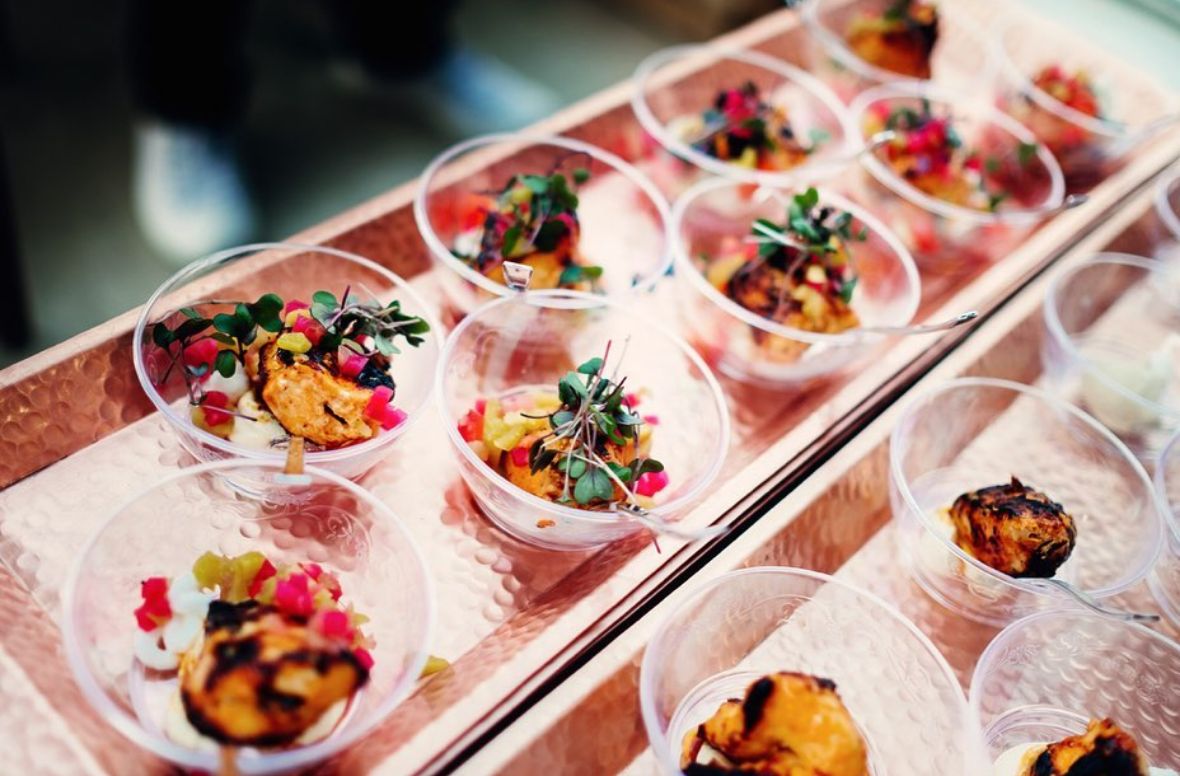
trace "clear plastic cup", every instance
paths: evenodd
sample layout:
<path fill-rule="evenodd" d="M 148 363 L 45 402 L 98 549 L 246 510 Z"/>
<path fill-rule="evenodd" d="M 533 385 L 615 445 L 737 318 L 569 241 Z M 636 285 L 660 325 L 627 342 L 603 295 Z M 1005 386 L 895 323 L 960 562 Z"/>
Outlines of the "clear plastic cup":
<path fill-rule="evenodd" d="M 1093 54 L 1087 47 L 1046 46 L 1042 37 L 1032 33 L 1027 25 L 1015 18 L 1003 18 L 995 25 L 991 37 L 996 65 L 994 69 L 996 104 L 1031 130 L 1058 159 L 1070 190 L 1089 188 L 1122 166 L 1131 152 L 1160 132 L 1180 121 L 1176 97 L 1161 89 L 1145 85 L 1127 86 L 1143 81 L 1133 77 L 1133 69 L 1116 61 L 1107 61 L 1099 68 L 1094 67 Z M 1098 118 L 1074 109 L 1034 84 L 1033 80 L 1042 68 L 1058 64 L 1069 74 L 1081 71 L 1091 78 L 1102 109 Z"/>
<path fill-rule="evenodd" d="M 916 581 L 931 597 L 958 614 L 998 627 L 1038 610 L 1076 605 L 1067 594 L 1042 580 L 1009 576 L 982 563 L 955 544 L 953 527 L 939 513 L 963 493 L 1009 482 L 1014 477 L 1062 504 L 1077 524 L 1076 547 L 1054 576 L 1100 601 L 1130 588 L 1146 576 L 1163 540 L 1163 525 L 1150 479 L 1129 449 L 1097 421 L 1074 406 L 1042 390 L 1013 382 L 984 378 L 954 379 L 915 398 L 906 408 L 890 439 L 890 493 L 893 512 L 898 521 L 902 559 Z"/>
<path fill-rule="evenodd" d="M 1158 218 L 1167 230 L 1166 244 L 1155 253 L 1160 260 L 1180 261 L 1180 165 L 1176 165 L 1160 179 L 1157 185 L 1155 199 L 1155 207 Z"/>
<path fill-rule="evenodd" d="M 204 300 L 255 300 L 265 293 L 276 293 L 285 300 L 298 299 L 308 302 L 316 290 L 330 290 L 339 296 L 347 287 L 381 301 L 401 300 L 403 312 L 425 318 L 432 327 L 419 347 L 400 346 L 402 354 L 394 356 L 394 376 L 397 388 L 392 402 L 409 415 L 405 421 L 367 441 L 331 450 L 308 451 L 305 462 L 348 478 L 358 477 L 377 463 L 418 418 L 431 390 L 433 376 L 440 349 L 439 328 L 426 302 L 400 276 L 361 256 L 329 247 L 291 244 L 260 243 L 223 250 L 184 267 L 157 289 L 143 307 L 133 334 L 133 359 L 139 382 L 150 400 L 172 426 L 182 446 L 199 461 L 239 458 L 260 461 L 280 461 L 286 458 L 286 447 L 256 448 L 230 442 L 192 424 L 188 394 L 178 369 L 169 370 L 152 356 L 161 349 L 153 342 L 150 328 L 158 321 L 168 321 L 173 325 L 184 318 L 180 308 L 195 306 L 200 313 L 232 312 L 232 305 L 208 303 Z"/>
<path fill-rule="evenodd" d="M 1082 407 L 1117 435 L 1146 462 L 1153 460 L 1173 431 L 1180 427 L 1180 268 L 1126 254 L 1103 253 L 1057 274 L 1046 293 L 1043 312 L 1047 334 L 1042 343 L 1045 383 L 1056 394 Z"/>
<path fill-rule="evenodd" d="M 891 606 L 873 595 L 825 574 L 796 568 L 755 567 L 720 575 L 684 598 L 659 626 L 646 648 L 640 670 L 640 703 L 647 734 L 661 773 L 678 776 L 682 740 L 729 698 L 740 698 L 751 683 L 766 674 L 781 671 L 804 673 L 831 680 L 866 742 L 872 776 L 985 776 L 977 725 L 958 680 L 941 654 L 925 635 Z"/>
<path fill-rule="evenodd" d="M 1165 613 L 1176 626 L 1180 628 L 1180 430 L 1164 447 L 1155 465 L 1154 481 L 1167 527 L 1164 546 L 1148 580 L 1153 595 Z"/>
<path fill-rule="evenodd" d="M 775 57 L 754 51 L 728 50 L 705 45 L 678 45 L 661 50 L 644 59 L 636 69 L 631 103 L 635 113 L 646 133 L 670 154 L 651 174 L 671 199 L 707 173 L 758 185 L 786 185 L 803 180 L 818 180 L 831 177 L 848 168 L 860 142 L 847 110 L 835 94 L 814 76 Z M 748 82 L 756 84 L 764 100 L 773 107 L 785 109 L 796 138 L 822 139 L 814 153 L 798 166 L 784 171 L 762 170 L 720 160 L 697 149 L 677 132 L 677 122 L 700 115 L 712 106 L 719 92 L 739 87 Z"/>
<path fill-rule="evenodd" d="M 677 280 L 682 296 L 682 321 L 696 347 L 717 370 L 738 380 L 767 384 L 791 383 L 829 375 L 854 363 L 883 339 L 883 335 L 860 333 L 855 329 L 837 334 L 816 333 L 781 325 L 740 305 L 710 283 L 703 273 L 704 257 L 713 257 L 723 239 L 741 240 L 751 234 L 751 223 L 762 217 L 781 224 L 786 218 L 787 202 L 802 189 L 762 189 L 751 195 L 742 184 L 722 179 L 709 179 L 695 185 L 674 204 L 671 222 L 677 265 Z M 912 320 L 920 300 L 921 283 L 910 253 L 882 223 L 864 209 L 832 191 L 820 190 L 820 202 L 853 213 L 852 232 L 867 229 L 867 240 L 849 244 L 859 280 L 854 292 L 852 305 L 863 326 L 904 326 Z M 770 336 L 805 344 L 808 348 L 794 361 L 773 360 L 758 344 Z"/>
<path fill-rule="evenodd" d="M 880 103 L 890 108 L 913 107 L 928 101 L 937 115 L 950 114 L 965 148 L 976 148 L 986 158 L 1004 159 L 1020 155 L 1021 144 L 1036 144 L 1035 154 L 1022 164 L 1016 190 L 993 211 L 962 206 L 923 192 L 895 172 L 877 153 L 869 152 L 860 157 L 866 174 L 861 176 L 860 192 L 868 209 L 880 217 L 913 253 L 919 267 L 937 274 L 979 266 L 1001 258 L 1018 246 L 1033 228 L 1063 202 L 1065 193 L 1064 179 L 1056 160 L 1029 130 L 996 109 L 972 100 L 969 95 L 939 88 L 929 83 L 906 82 L 883 85 L 860 94 L 851 105 L 854 120 L 867 140 L 866 115 Z"/>
<path fill-rule="evenodd" d="M 454 317 L 460 317 L 491 299 L 512 294 L 511 289 L 475 270 L 451 252 L 465 233 L 464 214 L 470 210 L 473 197 L 499 192 L 513 175 L 565 173 L 569 178 L 577 168 L 586 168 L 592 177 L 577 188 L 580 235 L 578 250 L 586 264 L 604 268 L 596 290 L 607 296 L 618 297 L 652 288 L 672 263 L 666 232 L 668 205 L 662 194 L 648 178 L 618 156 L 588 143 L 560 136 L 516 134 L 493 134 L 470 139 L 445 150 L 423 171 L 414 201 L 414 217 L 422 237 L 442 269 L 439 276 Z"/>
<path fill-rule="evenodd" d="M 120 507 L 90 540 L 76 561 L 65 591 L 63 630 L 67 659 L 85 698 L 106 721 L 132 742 L 180 767 L 219 773 L 219 753 L 179 743 L 162 733 L 163 707 L 154 702 L 169 697 L 175 682 L 146 671 L 133 655 L 137 626 L 133 611 L 141 604 L 140 581 L 151 577 L 183 575 L 206 550 L 229 555 L 258 550 L 274 563 L 315 562 L 339 577 L 346 600 L 372 619 L 362 627 L 375 641 L 371 675 L 334 731 L 317 743 L 278 750 L 239 749 L 235 760 L 241 773 L 273 773 L 299 769 L 330 757 L 371 730 L 411 691 L 424 665 L 435 621 L 433 586 L 423 558 L 396 515 L 369 493 L 339 476 L 309 467 L 300 479 L 285 478 L 281 462 L 227 460 L 191 467 L 145 489 Z M 247 497 L 229 482 L 250 482 L 263 498 Z"/>
<path fill-rule="evenodd" d="M 459 433 L 458 424 L 480 399 L 497 398 L 521 389 L 555 389 L 558 379 L 612 344 L 608 368 L 615 364 L 629 391 L 643 393 L 637 411 L 646 416 L 654 415 L 651 456 L 663 463 L 671 483 L 656 495 L 651 520 L 671 523 L 716 478 L 730 443 L 730 422 L 725 398 L 714 376 L 694 350 L 660 323 L 634 311 L 634 304 L 571 291 L 539 291 L 493 301 L 465 318 L 452 333 L 445 346 L 436 382 L 439 404 L 461 474 L 483 511 L 500 527 L 520 540 L 546 548 L 568 550 L 596 547 L 638 531 L 646 524 L 622 513 L 579 509 L 542 499 L 514 485 L 480 458 Z"/>
<path fill-rule="evenodd" d="M 880 15 L 896 4 L 895 0 L 854 0 L 847 2 L 832 0 L 807 0 L 802 7 L 802 17 L 808 36 L 806 48 L 810 70 L 831 87 L 847 103 L 862 91 L 882 84 L 900 81 L 925 82 L 874 65 L 862 59 L 849 48 L 846 37 L 849 26 L 856 17 L 863 14 Z M 949 3 L 939 3 L 939 36 L 931 58 L 931 80 L 963 94 L 978 94 L 989 81 L 993 63 L 986 36 L 980 31 L 978 22 Z"/>
<path fill-rule="evenodd" d="M 970 705 L 980 720 L 990 762 L 1013 749 L 1026 750 L 1033 744 L 1044 744 L 1082 733 L 1089 721 L 1108 717 L 1132 735 L 1153 768 L 1180 768 L 1180 692 L 1180 644 L 1145 627 L 1082 612 L 1044 612 L 1014 622 L 997 635 L 978 660 L 970 686 Z"/>

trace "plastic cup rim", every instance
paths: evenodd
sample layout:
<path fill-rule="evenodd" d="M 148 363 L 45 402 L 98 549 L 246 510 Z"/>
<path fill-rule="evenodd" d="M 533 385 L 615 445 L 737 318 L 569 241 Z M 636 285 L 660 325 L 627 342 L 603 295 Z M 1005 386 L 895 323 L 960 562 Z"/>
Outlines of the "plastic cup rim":
<path fill-rule="evenodd" d="M 148 378 L 142 350 L 147 345 L 146 332 L 149 322 L 148 317 L 157 303 L 166 295 L 182 289 L 182 283 L 201 271 L 248 253 L 266 250 L 285 250 L 326 253 L 362 266 L 382 276 L 393 285 L 397 297 L 410 299 L 420 315 L 431 327 L 424 337 L 440 352 L 442 344 L 439 325 L 426 301 L 403 278 L 371 260 L 357 254 L 327 246 L 285 242 L 262 242 L 233 247 L 212 254 L 182 267 L 155 290 L 142 307 L 133 332 L 132 353 L 134 368 L 142 389 L 152 403 L 177 431 L 194 436 L 203 444 L 240 459 L 257 461 L 283 461 L 286 452 L 251 448 L 231 442 L 196 426 L 189 418 L 180 415 L 159 393 Z M 327 465 L 351 460 L 387 446 L 405 433 L 417 422 L 429 400 L 430 390 L 425 390 L 413 407 L 404 408 L 407 418 L 395 428 L 377 434 L 372 440 L 331 450 L 306 452 L 305 459 L 309 465 Z"/>
<path fill-rule="evenodd" d="M 681 338 L 661 323 L 646 316 L 629 310 L 621 301 L 586 292 L 560 289 L 548 289 L 522 293 L 489 301 L 468 315 L 453 329 L 444 346 L 437 368 L 435 380 L 436 402 L 452 444 L 475 470 L 501 490 L 537 509 L 576 523 L 598 524 L 608 521 L 630 521 L 625 513 L 577 509 L 545 500 L 514 485 L 479 458 L 459 433 L 457 423 L 448 406 L 445 388 L 446 372 L 453 350 L 462 334 L 489 313 L 507 304 L 522 303 L 552 309 L 586 309 L 610 307 L 643 323 L 644 327 L 656 331 L 671 342 L 699 370 L 713 397 L 719 420 L 719 443 L 712 462 L 693 487 L 675 498 L 648 510 L 649 514 L 659 517 L 672 516 L 701 493 L 717 477 L 726 458 L 731 436 L 731 427 L 728 404 L 721 386 L 703 359 Z"/>
<path fill-rule="evenodd" d="M 183 479 L 240 468 L 259 468 L 282 471 L 285 462 L 235 458 L 203 463 L 176 471 L 121 502 L 89 537 L 74 561 L 67 579 L 62 600 L 62 639 L 71 672 L 87 700 L 103 718 L 131 742 L 175 764 L 212 773 L 218 770 L 219 754 L 196 751 L 172 741 L 162 734 L 151 732 L 112 701 L 88 667 L 88 660 L 80 644 L 75 622 L 76 590 L 87 559 L 106 531 L 129 507 L 148 493 Z M 397 514 L 367 490 L 332 472 L 312 466 L 305 466 L 305 472 L 349 491 L 380 513 L 414 559 L 425 600 L 424 635 L 406 663 L 401 676 L 390 692 L 388 698 L 377 706 L 367 722 L 309 745 L 272 753 L 264 753 L 239 761 L 238 766 L 246 773 L 282 772 L 320 762 L 357 741 L 382 721 L 409 695 L 429 656 L 427 650 L 436 630 L 437 613 L 434 583 L 422 552 Z"/>
<path fill-rule="evenodd" d="M 1106 598 L 1130 588 L 1146 577 L 1158 556 L 1163 535 L 1162 507 L 1154 486 L 1142 465 L 1121 440 L 1090 415 L 1074 405 L 1064 401 L 1037 387 L 1002 379 L 983 377 L 958 377 L 915 395 L 906 405 L 890 435 L 890 476 L 910 511 L 917 515 L 925 533 L 932 536 L 949 552 L 976 571 L 1004 585 L 1045 600 L 1056 601 L 1059 597 L 1033 580 L 1013 577 L 991 568 L 960 548 L 949 538 L 939 531 L 930 514 L 919 505 L 901 468 L 901 462 L 895 452 L 903 446 L 902 431 L 908 420 L 920 407 L 939 395 L 963 388 L 993 388 L 1029 396 L 1073 417 L 1096 432 L 1128 463 L 1137 477 L 1149 503 L 1151 515 L 1145 538 L 1139 543 L 1153 548 L 1139 570 L 1116 583 L 1083 591 L 1096 598 Z"/>

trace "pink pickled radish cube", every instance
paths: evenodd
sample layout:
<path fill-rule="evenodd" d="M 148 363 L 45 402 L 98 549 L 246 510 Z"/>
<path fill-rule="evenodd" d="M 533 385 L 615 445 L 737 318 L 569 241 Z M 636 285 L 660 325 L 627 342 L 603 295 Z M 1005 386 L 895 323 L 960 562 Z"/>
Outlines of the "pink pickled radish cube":
<path fill-rule="evenodd" d="M 522 467 L 529 465 L 529 448 L 525 446 L 518 446 L 511 451 L 510 454 L 512 462 L 515 466 Z"/>
<path fill-rule="evenodd" d="M 669 483 L 669 477 L 665 471 L 658 472 L 649 472 L 645 473 L 638 478 L 636 485 L 635 492 L 639 495 L 648 497 L 653 496 L 665 488 Z"/>
<path fill-rule="evenodd" d="M 374 389 L 366 408 L 365 413 L 366 416 L 379 422 L 383 420 L 386 408 L 393 396 L 393 390 L 387 386 L 379 386 Z"/>
<path fill-rule="evenodd" d="M 388 430 L 392 429 L 398 426 L 406 420 L 408 416 L 406 412 L 390 404 L 386 406 L 381 422 L 382 428 Z"/>
<path fill-rule="evenodd" d="M 341 367 L 341 375 L 349 379 L 355 379 L 365 367 L 368 362 L 368 358 L 362 355 L 354 353 L 348 357 Z"/>

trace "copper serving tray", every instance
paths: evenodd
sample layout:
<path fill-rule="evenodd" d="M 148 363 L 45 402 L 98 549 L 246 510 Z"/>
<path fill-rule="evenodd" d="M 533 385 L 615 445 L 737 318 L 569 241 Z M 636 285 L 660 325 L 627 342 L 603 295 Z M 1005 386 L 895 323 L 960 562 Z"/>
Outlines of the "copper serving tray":
<path fill-rule="evenodd" d="M 439 630 L 432 651 L 451 660 L 452 667 L 425 684 L 367 739 L 326 766 L 327 770 L 402 773 L 443 770 L 460 763 L 566 675 L 586 653 L 608 642 L 652 594 L 685 579 L 703 559 L 730 543 L 730 537 L 703 546 L 637 537 L 595 552 L 557 553 L 535 549 L 504 536 L 479 514 L 455 470 L 436 414 L 416 425 L 361 483 L 389 502 L 408 524 L 430 561 L 439 590 Z M 0 548 L 0 685 L 6 696 L 29 701 L 0 714 L 0 754 L 14 770 L 80 772 L 163 771 L 167 766 L 124 741 L 86 706 L 65 667 L 56 620 L 65 573 L 84 541 L 122 496 L 188 462 L 163 419 L 153 414 L 136 381 L 129 358 L 133 311 L 0 373 Z M 966 336 L 958 331 L 939 337 L 891 341 L 855 372 L 789 394 L 725 385 L 734 414 L 735 441 L 725 471 L 708 497 L 684 518 L 688 526 L 774 524 L 772 506 Z M 919 317 L 934 320 L 968 309 L 993 310 L 1096 228 L 1180 154 L 1180 132 L 1163 137 L 1091 193 L 1090 203 L 1055 218 L 1000 263 L 942 283 L 924 297 Z M 411 182 L 293 238 L 296 242 L 329 244 L 368 256 L 413 280 L 427 294 L 439 298 L 425 246 L 417 235 L 410 210 Z M 628 103 L 631 88 L 625 82 L 564 111 L 535 129 L 569 134 L 633 157 L 643 145 Z M 878 530 L 885 516 L 866 509 L 847 511 L 837 534 L 820 518 L 807 519 L 814 532 L 788 536 L 779 560 L 833 569 Z M 794 13 L 782 10 L 718 41 L 730 47 L 753 47 L 797 62 L 803 34 Z M 1029 32 L 1062 47 L 1081 43 L 1030 16 Z M 961 4 L 984 20 L 1000 12 L 1006 4 L 963 0 Z M 1148 94 L 1154 88 L 1147 77 L 1124 75 L 1125 89 Z M 595 719 L 596 738 L 627 719 Z M 544 702 L 574 700 L 576 681 Z M 672 306 L 669 288 L 659 289 L 657 303 Z M 868 489 L 852 494 L 868 503 L 877 496 Z M 643 734 L 635 727 L 629 743 L 634 750 Z M 852 450 L 866 449 L 861 434 Z M 629 642 L 612 643 L 612 655 Z"/>
<path fill-rule="evenodd" d="M 825 572 L 873 592 L 893 604 L 936 643 L 966 688 L 979 654 L 998 630 L 964 618 L 937 604 L 901 568 L 889 501 L 888 437 L 905 404 L 904 399 L 890 406 L 776 505 L 715 555 L 698 552 L 699 565 L 689 584 L 662 597 L 654 590 L 632 625 L 564 680 L 560 690 L 541 699 L 464 765 L 469 772 L 521 775 L 552 773 L 657 774 L 640 715 L 638 683 L 641 655 L 658 622 L 677 606 L 685 592 L 724 572 L 743 567 L 765 565 L 797 566 Z M 1034 384 L 1041 374 L 1042 304 L 1052 271 L 1031 282 L 922 377 L 905 396 L 913 395 L 958 376 L 990 376 Z M 1062 258 L 1054 271 L 1083 260 L 1097 251 L 1119 251 L 1150 256 L 1161 236 L 1149 192 L 1143 192 Z M 1114 599 L 1115 603 L 1135 611 L 1160 612 L 1144 582 Z M 1176 639 L 1180 631 L 1166 619 L 1154 627 Z"/>

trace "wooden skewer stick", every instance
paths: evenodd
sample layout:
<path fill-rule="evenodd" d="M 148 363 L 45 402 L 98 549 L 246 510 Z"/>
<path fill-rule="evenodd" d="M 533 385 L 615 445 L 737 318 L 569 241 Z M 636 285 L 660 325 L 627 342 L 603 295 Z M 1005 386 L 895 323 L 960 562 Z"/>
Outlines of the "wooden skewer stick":
<path fill-rule="evenodd" d="M 219 748 L 219 761 L 218 776 L 239 776 L 239 772 L 236 762 L 237 747 L 224 745 Z"/>
<path fill-rule="evenodd" d="M 304 474 L 304 439 L 299 436 L 295 436 L 290 439 L 284 471 L 285 475 L 300 475 Z"/>

